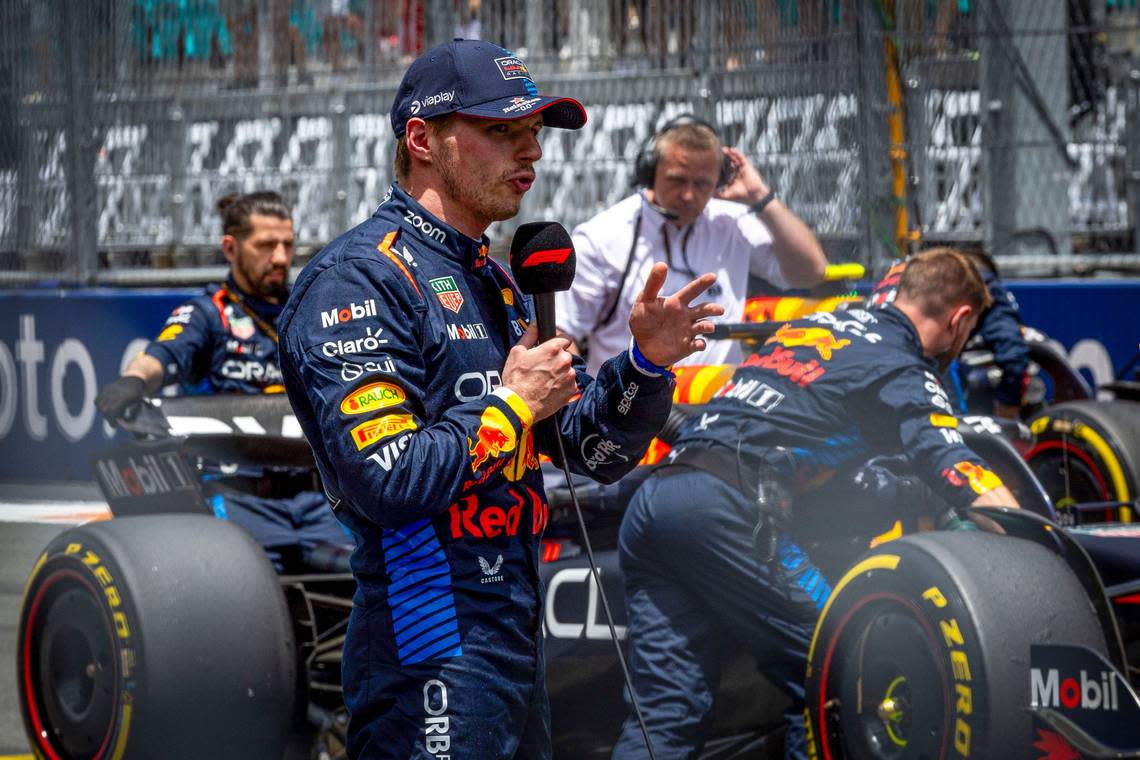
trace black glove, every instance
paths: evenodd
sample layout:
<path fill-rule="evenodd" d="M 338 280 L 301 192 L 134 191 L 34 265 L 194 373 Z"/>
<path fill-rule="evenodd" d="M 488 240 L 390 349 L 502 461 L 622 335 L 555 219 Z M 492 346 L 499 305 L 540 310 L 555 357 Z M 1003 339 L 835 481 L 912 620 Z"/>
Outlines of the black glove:
<path fill-rule="evenodd" d="M 129 375 L 120 377 L 102 388 L 95 399 L 95 406 L 105 419 L 112 423 L 123 417 L 128 410 L 141 401 L 145 393 L 145 382 L 137 376 Z"/>

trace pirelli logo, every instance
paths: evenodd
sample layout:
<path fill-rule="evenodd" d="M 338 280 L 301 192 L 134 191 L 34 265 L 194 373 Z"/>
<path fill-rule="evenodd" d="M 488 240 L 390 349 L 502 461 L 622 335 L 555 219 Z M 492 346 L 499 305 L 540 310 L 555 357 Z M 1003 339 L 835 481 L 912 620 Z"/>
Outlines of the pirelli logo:
<path fill-rule="evenodd" d="M 378 442 L 383 439 L 405 431 L 411 431 L 418 428 L 411 414 L 393 414 L 373 420 L 368 420 L 353 428 L 351 432 L 353 442 L 357 449 L 361 450 Z"/>

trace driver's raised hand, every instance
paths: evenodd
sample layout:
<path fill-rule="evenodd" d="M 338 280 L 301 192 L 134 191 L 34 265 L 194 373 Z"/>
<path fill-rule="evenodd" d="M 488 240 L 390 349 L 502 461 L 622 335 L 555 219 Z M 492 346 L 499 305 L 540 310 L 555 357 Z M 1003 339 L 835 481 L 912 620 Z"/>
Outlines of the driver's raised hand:
<path fill-rule="evenodd" d="M 550 416 L 567 404 L 578 391 L 576 375 L 572 363 L 572 355 L 567 351 L 570 341 L 563 337 L 552 338 L 540 344 L 538 340 L 537 322 L 533 322 L 509 353 L 502 372 L 502 383 L 520 397 L 531 411 L 536 422 Z"/>
<path fill-rule="evenodd" d="M 708 272 L 691 281 L 670 296 L 662 297 L 660 292 L 668 273 L 667 265 L 659 261 L 653 267 L 643 290 L 634 303 L 629 320 L 630 330 L 642 355 L 656 365 L 666 367 L 706 347 L 706 342 L 702 335 L 712 332 L 714 326 L 707 318 L 723 315 L 725 309 L 719 304 L 705 303 L 690 307 L 690 303 L 716 282 L 716 275 Z"/>
<path fill-rule="evenodd" d="M 97 409 L 108 422 L 114 422 L 124 416 L 130 408 L 141 402 L 146 392 L 146 383 L 142 378 L 132 375 L 124 375 L 104 386 L 97 395 L 94 402 Z"/>

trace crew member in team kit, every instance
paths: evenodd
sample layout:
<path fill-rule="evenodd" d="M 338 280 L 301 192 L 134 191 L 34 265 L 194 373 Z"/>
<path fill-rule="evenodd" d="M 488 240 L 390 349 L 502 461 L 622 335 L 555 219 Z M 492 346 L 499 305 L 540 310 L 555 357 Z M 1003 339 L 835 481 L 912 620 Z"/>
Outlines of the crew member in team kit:
<path fill-rule="evenodd" d="M 671 459 L 640 486 L 624 515 L 619 538 L 619 556 L 626 584 L 631 677 L 659 758 L 697 757 L 710 728 L 723 654 L 741 647 L 754 654 L 768 678 L 791 698 L 784 757 L 804 759 L 803 682 L 809 643 L 817 617 L 830 594 L 824 563 L 846 567 L 833 555 L 857 556 L 877 530 L 853 542 L 880 514 L 936 518 L 950 507 L 967 516 L 973 506 L 1018 506 L 1012 494 L 964 442 L 938 374 L 959 352 L 990 299 L 975 266 L 955 250 L 941 249 L 914 256 L 901 277 L 895 302 L 880 309 L 820 312 L 784 325 L 737 368 L 728 385 L 678 432 Z M 875 462 L 891 454 L 931 492 L 928 498 L 910 499 L 891 470 Z M 646 756 L 638 723 L 629 716 L 612 756 L 621 760 Z"/>
<path fill-rule="evenodd" d="M 154 341 L 128 364 L 121 377 L 104 387 L 96 398 L 96 407 L 111 422 L 123 416 L 145 396 L 156 393 L 163 386 L 178 383 L 190 393 L 267 394 L 284 392 L 277 356 L 276 321 L 288 294 L 288 275 L 293 256 L 294 233 L 290 208 L 276 192 L 265 191 L 225 196 L 217 203 L 223 226 L 222 250 L 231 268 L 225 283 L 208 287 L 205 292 L 175 309 Z M 314 549 L 347 543 L 348 537 L 308 472 L 255 472 L 245 468 L 236 473 L 213 472 L 202 484 L 216 515 L 246 528 L 266 550 L 279 569 L 304 560 Z"/>

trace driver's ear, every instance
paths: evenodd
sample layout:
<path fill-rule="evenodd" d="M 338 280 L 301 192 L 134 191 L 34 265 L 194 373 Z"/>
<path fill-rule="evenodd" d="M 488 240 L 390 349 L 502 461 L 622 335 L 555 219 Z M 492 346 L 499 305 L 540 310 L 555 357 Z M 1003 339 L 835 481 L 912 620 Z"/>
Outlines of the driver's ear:
<path fill-rule="evenodd" d="M 223 235 L 221 243 L 222 251 L 227 261 L 232 264 L 235 259 L 237 251 L 237 239 L 232 235 Z"/>
<path fill-rule="evenodd" d="M 432 151 L 429 141 L 428 126 L 424 119 L 413 117 L 406 123 L 405 141 L 408 152 L 413 157 L 430 164 Z"/>

